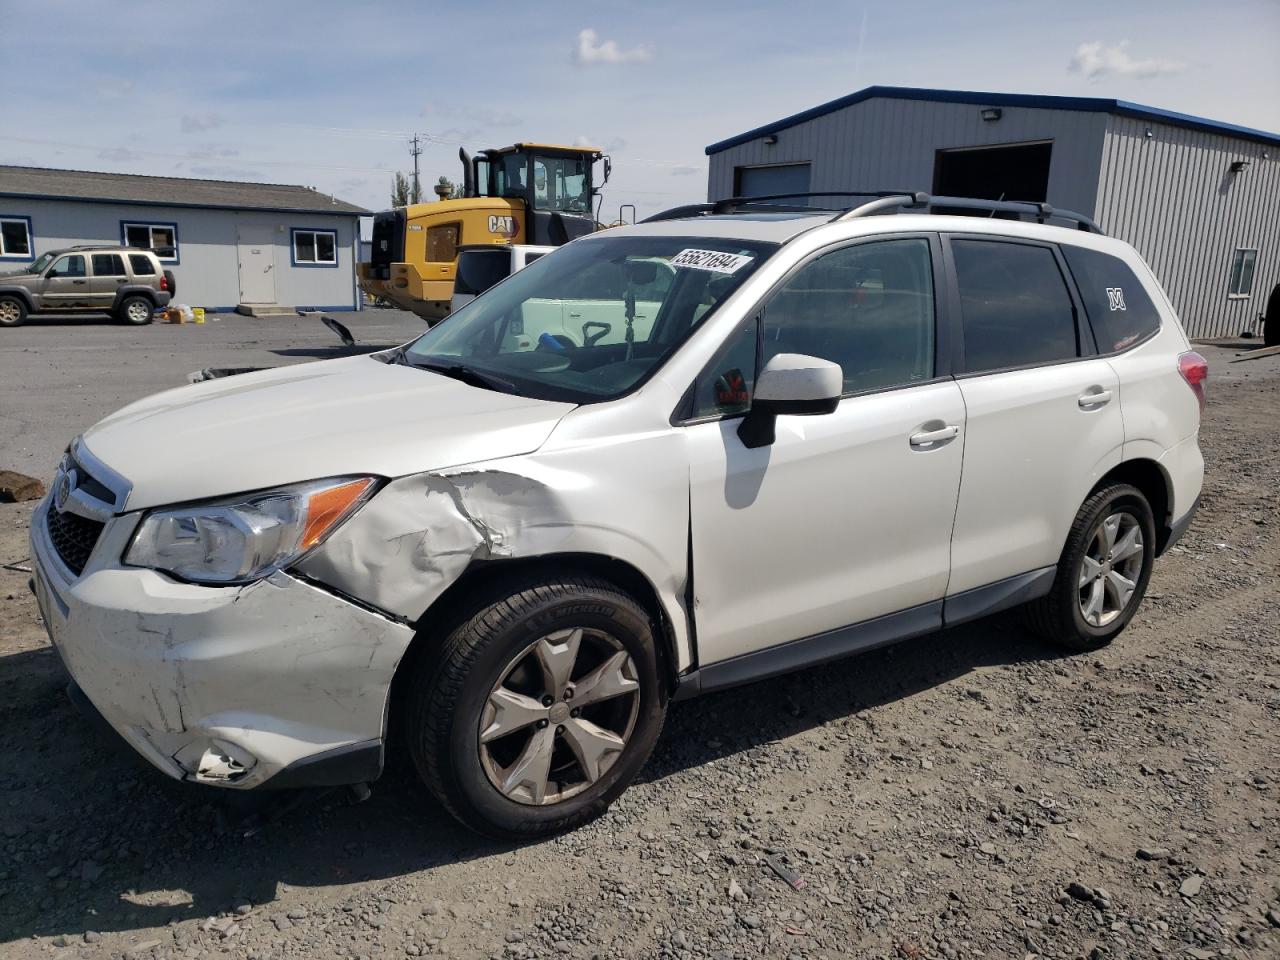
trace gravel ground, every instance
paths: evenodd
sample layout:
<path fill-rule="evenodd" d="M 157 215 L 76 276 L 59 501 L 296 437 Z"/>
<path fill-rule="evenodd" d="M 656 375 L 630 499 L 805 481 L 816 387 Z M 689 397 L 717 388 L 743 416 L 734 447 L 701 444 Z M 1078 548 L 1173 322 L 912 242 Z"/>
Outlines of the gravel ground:
<path fill-rule="evenodd" d="M 346 791 L 250 798 L 170 782 L 120 751 L 72 709 L 22 572 L 0 573 L 0 957 L 254 958 L 315 957 L 893 957 L 1280 957 L 1280 617 L 1276 603 L 1280 556 L 1280 357 L 1227 366 L 1231 351 L 1206 349 L 1214 369 L 1203 437 L 1209 468 L 1202 511 L 1180 546 L 1159 562 L 1142 612 L 1111 649 L 1068 658 L 1038 642 L 1009 614 L 791 677 L 675 705 L 652 763 L 606 817 L 570 835 L 522 847 L 486 842 L 459 830 L 405 773 L 385 776 L 363 803 Z M 0 562 L 23 559 L 31 505 L 0 505 Z M 29 451 L 44 475 L 51 471 L 56 448 Z M 772 859 L 800 876 L 795 890 L 769 865 Z M 181 371 L 208 364 L 174 355 Z M 0 377 L 0 409 L 11 400 Z M 66 422 L 59 443 L 80 425 Z"/>

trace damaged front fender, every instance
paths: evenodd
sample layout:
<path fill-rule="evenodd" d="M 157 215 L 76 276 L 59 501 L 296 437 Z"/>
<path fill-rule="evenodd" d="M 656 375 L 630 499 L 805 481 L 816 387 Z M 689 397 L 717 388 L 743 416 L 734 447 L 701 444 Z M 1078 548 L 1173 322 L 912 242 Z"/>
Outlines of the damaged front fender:
<path fill-rule="evenodd" d="M 297 566 L 300 573 L 408 622 L 418 623 L 442 595 L 476 562 L 500 559 L 552 558 L 565 554 L 588 554 L 620 561 L 636 569 L 651 585 L 673 630 L 677 669 L 684 670 L 692 661 L 684 597 L 687 578 L 688 492 L 684 453 L 678 435 L 656 434 L 607 448 L 554 451 L 400 478 L 387 485 L 351 520 Z"/>

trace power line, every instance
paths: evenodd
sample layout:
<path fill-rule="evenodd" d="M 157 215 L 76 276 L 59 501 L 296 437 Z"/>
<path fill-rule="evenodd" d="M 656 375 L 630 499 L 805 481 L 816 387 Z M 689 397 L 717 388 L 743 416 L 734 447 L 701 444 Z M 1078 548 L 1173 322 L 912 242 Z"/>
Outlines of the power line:
<path fill-rule="evenodd" d="M 104 152 L 123 149 L 130 156 L 142 156 L 189 161 L 227 161 L 258 166 L 267 166 L 359 172 L 394 173 L 392 168 L 309 163 L 292 160 L 269 160 L 244 157 L 238 155 L 203 157 L 197 152 L 183 154 L 125 148 L 105 147 L 101 144 L 89 144 L 0 135 L 0 139 L 19 143 Z"/>

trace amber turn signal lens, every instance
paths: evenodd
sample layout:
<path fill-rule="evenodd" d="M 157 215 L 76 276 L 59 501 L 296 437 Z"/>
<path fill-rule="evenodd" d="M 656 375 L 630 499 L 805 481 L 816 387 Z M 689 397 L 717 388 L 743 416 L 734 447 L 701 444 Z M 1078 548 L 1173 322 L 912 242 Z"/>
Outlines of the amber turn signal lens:
<path fill-rule="evenodd" d="M 306 523 L 299 546 L 299 550 L 305 550 L 315 545 L 338 522 L 346 516 L 351 509 L 372 486 L 375 482 L 373 478 L 360 478 L 315 492 L 308 499 Z"/>

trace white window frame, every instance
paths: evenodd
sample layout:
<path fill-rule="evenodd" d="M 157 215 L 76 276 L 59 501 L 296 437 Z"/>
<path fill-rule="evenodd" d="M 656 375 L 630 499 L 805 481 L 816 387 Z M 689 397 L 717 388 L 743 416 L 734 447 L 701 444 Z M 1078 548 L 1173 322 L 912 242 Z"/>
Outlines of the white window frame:
<path fill-rule="evenodd" d="M 0 231 L 0 260 L 13 261 L 31 261 L 36 259 L 33 243 L 33 233 L 31 219 L 25 216 L 9 215 L 0 215 L 0 223 L 8 223 L 21 224 L 25 230 L 27 245 L 26 253 L 8 251 L 4 246 L 3 233 Z"/>
<path fill-rule="evenodd" d="M 1233 252 L 1230 265 L 1228 299 L 1245 300 L 1251 298 L 1256 272 L 1258 249 L 1251 247 L 1238 247 Z M 1244 277 L 1245 261 L 1249 254 L 1253 254 L 1248 275 L 1248 285 L 1243 289 L 1238 288 L 1242 285 L 1237 282 Z M 1237 263 L 1240 268 L 1240 272 L 1237 276 Z"/>
<path fill-rule="evenodd" d="M 339 250 L 336 230 L 308 228 L 292 228 L 291 233 L 291 261 L 293 266 L 308 267 L 338 267 Z M 318 245 L 316 238 L 321 235 L 327 235 L 332 239 L 333 253 L 333 258 L 325 260 L 318 259 Z M 299 235 L 312 235 L 312 243 L 313 259 L 309 260 L 302 259 L 299 255 L 298 244 Z"/>
<path fill-rule="evenodd" d="M 121 221 L 122 245 L 131 246 L 128 239 L 128 232 L 130 228 L 139 228 L 148 230 L 148 244 L 145 248 L 154 252 L 158 260 L 163 264 L 175 264 L 180 263 L 179 239 L 177 224 L 168 222 Z M 165 230 L 172 235 L 173 256 L 162 255 L 155 244 L 154 233 L 156 229 Z"/>

